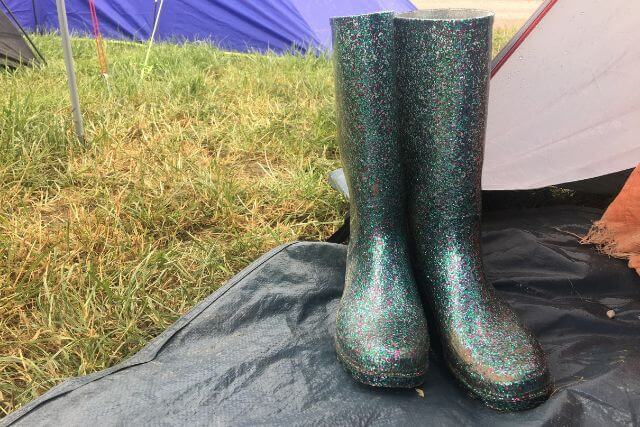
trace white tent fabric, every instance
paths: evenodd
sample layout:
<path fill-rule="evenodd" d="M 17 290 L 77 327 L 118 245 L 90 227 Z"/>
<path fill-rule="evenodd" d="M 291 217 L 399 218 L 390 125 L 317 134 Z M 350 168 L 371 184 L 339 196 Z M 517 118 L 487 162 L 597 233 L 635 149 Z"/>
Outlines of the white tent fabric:
<path fill-rule="evenodd" d="M 483 178 L 483 190 L 530 189 L 592 178 L 632 168 L 640 162 L 640 31 L 640 2 L 627 0 L 547 0 L 494 62 L 491 84 L 486 148 Z"/>

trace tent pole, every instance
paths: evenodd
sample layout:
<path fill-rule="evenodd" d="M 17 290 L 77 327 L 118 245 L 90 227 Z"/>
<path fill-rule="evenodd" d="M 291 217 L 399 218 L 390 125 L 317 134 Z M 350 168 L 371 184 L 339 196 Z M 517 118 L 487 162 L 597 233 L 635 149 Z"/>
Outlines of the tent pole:
<path fill-rule="evenodd" d="M 34 20 L 34 24 L 35 28 L 34 29 L 36 33 L 40 33 L 39 29 L 38 16 L 37 16 L 35 0 L 32 0 L 32 5 Z"/>
<path fill-rule="evenodd" d="M 78 95 L 76 79 L 73 62 L 72 50 L 71 46 L 65 5 L 64 0 L 56 0 L 57 11 L 62 41 L 65 63 L 67 71 L 69 88 L 76 134 L 80 142 L 84 142 L 84 131 L 79 99 Z"/>
<path fill-rule="evenodd" d="M 158 7 L 156 16 L 155 17 L 154 23 L 148 46 L 143 65 L 140 78 L 141 82 L 144 80 L 145 71 L 148 64 L 149 59 L 156 32 L 158 28 L 159 21 L 162 10 L 164 0 L 159 0 L 160 1 L 159 7 Z M 157 4 L 158 0 L 154 0 Z"/>

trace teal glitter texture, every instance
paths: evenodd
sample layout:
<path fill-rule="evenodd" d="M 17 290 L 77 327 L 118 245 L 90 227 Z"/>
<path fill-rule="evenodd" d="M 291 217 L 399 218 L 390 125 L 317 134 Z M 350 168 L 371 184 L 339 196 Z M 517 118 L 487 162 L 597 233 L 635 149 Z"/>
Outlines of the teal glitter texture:
<path fill-rule="evenodd" d="M 408 209 L 414 270 L 429 316 L 431 328 L 436 330 L 445 360 L 453 374 L 468 391 L 491 407 L 501 410 L 521 410 L 537 405 L 548 397 L 552 387 L 543 352 L 535 339 L 523 326 L 515 314 L 486 281 L 482 265 L 480 239 L 481 178 L 487 111 L 493 14 L 484 11 L 451 9 L 422 11 L 399 15 L 394 20 L 399 108 L 399 134 L 407 173 Z"/>
<path fill-rule="evenodd" d="M 366 384 L 383 387 L 412 387 L 422 383 L 428 362 L 429 339 L 424 311 L 409 260 L 404 216 L 405 196 L 397 129 L 397 107 L 395 99 L 395 77 L 393 53 L 393 13 L 380 13 L 332 19 L 339 138 L 342 159 L 351 197 L 351 236 L 348 249 L 345 288 L 337 314 L 335 344 L 338 358 L 349 373 L 357 380 Z"/>

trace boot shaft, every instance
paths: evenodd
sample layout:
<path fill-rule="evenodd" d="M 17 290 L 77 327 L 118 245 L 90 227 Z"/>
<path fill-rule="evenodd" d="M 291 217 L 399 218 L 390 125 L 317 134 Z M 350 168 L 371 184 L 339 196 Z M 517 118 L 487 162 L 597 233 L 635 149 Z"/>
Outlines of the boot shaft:
<path fill-rule="evenodd" d="M 479 217 L 481 206 L 481 175 L 487 112 L 493 15 L 482 11 L 454 10 L 420 11 L 400 15 L 395 18 L 395 44 L 397 51 L 397 87 L 399 100 L 399 134 L 411 192 L 408 214 L 420 216 L 435 226 L 466 218 Z"/>
<path fill-rule="evenodd" d="M 404 203 L 404 185 L 402 176 L 400 150 L 397 128 L 397 105 L 395 93 L 396 78 L 393 39 L 393 13 L 386 12 L 374 14 L 336 18 L 332 19 L 336 92 L 338 135 L 342 160 L 350 195 L 352 234 L 358 236 L 376 234 L 382 229 L 394 229 L 402 225 L 401 214 Z"/>

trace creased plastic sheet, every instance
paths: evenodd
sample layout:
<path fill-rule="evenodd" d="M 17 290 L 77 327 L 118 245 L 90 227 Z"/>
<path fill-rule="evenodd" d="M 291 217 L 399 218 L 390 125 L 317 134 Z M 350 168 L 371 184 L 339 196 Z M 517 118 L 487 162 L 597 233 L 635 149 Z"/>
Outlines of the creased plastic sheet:
<path fill-rule="evenodd" d="M 335 357 L 331 339 L 335 310 L 342 290 L 346 246 L 323 243 L 295 243 L 282 246 L 265 255 L 196 307 L 136 355 L 116 367 L 89 376 L 67 381 L 3 420 L 2 424 L 33 425 L 201 425 L 205 424 L 262 425 L 471 425 L 640 425 L 640 279 L 621 261 L 609 258 L 577 243 L 572 233 L 583 234 L 602 211 L 568 207 L 491 214 L 485 218 L 483 238 L 485 267 L 489 278 L 538 336 L 547 353 L 557 389 L 549 401 L 536 409 L 520 413 L 497 413 L 465 395 L 434 356 L 421 398 L 416 391 L 383 391 L 356 384 L 341 368 Z M 618 313 L 612 320 L 605 315 L 610 308 Z"/>

